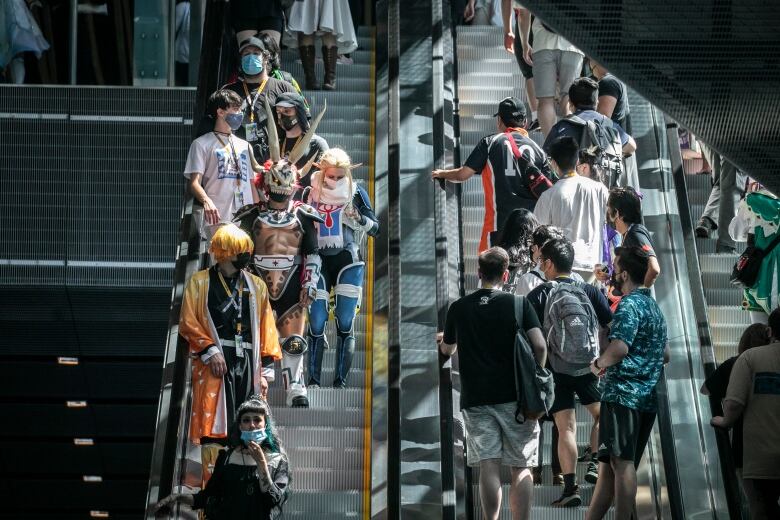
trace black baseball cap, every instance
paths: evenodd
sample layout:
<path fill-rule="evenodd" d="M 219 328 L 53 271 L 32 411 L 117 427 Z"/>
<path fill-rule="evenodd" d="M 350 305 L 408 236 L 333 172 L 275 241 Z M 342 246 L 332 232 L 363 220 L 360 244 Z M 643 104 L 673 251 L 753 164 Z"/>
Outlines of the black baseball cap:
<path fill-rule="evenodd" d="M 526 119 L 526 111 L 525 104 L 515 97 L 507 97 L 500 102 L 498 106 L 498 110 L 493 116 L 500 116 L 503 122 L 514 121 L 520 121 Z"/>
<path fill-rule="evenodd" d="M 247 47 L 251 46 L 256 47 L 261 50 L 266 50 L 265 46 L 259 38 L 253 36 L 248 38 L 241 42 L 239 49 L 239 54 Z"/>

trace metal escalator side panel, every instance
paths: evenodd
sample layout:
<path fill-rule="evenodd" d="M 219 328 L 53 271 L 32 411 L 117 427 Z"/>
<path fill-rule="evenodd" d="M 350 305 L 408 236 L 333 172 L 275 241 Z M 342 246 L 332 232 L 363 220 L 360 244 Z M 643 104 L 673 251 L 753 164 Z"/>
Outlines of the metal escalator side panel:
<path fill-rule="evenodd" d="M 670 157 L 663 114 L 629 89 L 632 121 L 639 152 L 645 148 L 648 152 L 637 156 L 646 227 L 651 231 L 662 273 L 655 285 L 656 298 L 666 318 L 672 361 L 666 367 L 658 388 L 659 408 L 656 443 L 660 446 L 668 494 L 671 517 L 710 516 L 717 519 L 717 510 L 725 508 L 713 434 L 708 422 L 707 408 L 698 391 L 704 375 L 693 300 L 689 290 L 690 276 L 687 266 L 685 245 L 670 163 Z"/>

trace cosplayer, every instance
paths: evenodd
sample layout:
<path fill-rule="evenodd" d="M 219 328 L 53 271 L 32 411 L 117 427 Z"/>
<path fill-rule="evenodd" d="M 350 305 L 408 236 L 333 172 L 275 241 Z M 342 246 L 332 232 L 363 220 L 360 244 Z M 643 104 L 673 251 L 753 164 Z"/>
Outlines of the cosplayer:
<path fill-rule="evenodd" d="M 226 441 L 229 426 L 234 423 L 239 405 L 254 394 L 266 395 L 269 381 L 274 379 L 273 362 L 282 357 L 266 285 L 257 277 L 242 270 L 250 262 L 253 244 L 249 236 L 232 223 L 219 228 L 212 239 L 210 251 L 217 263 L 208 269 L 196 272 L 185 286 L 178 333 L 188 342 L 192 358 L 192 412 L 190 420 L 190 438 L 193 443 L 201 445 L 204 471 L 204 482 L 208 480 L 208 463 Z"/>
<path fill-rule="evenodd" d="M 323 221 L 318 212 L 308 205 L 294 205 L 292 198 L 296 190 L 298 174 L 295 164 L 307 148 L 324 113 L 324 109 L 314 121 L 306 134 L 292 150 L 286 159 L 281 158 L 275 124 L 268 126 L 271 159 L 264 164 L 262 172 L 256 179 L 256 185 L 265 201 L 261 204 L 243 208 L 235 217 L 243 229 L 249 230 L 254 241 L 254 261 L 250 267 L 267 285 L 283 352 L 282 373 L 287 393 L 287 405 L 293 407 L 308 407 L 307 391 L 303 380 L 304 356 L 308 345 L 305 338 L 306 309 L 315 295 L 321 264 L 318 252 L 315 223 Z M 265 102 L 268 118 L 272 120 L 269 104 Z"/>
<path fill-rule="evenodd" d="M 288 495 L 289 473 L 289 462 L 276 432 L 267 402 L 259 396 L 253 396 L 239 406 L 236 419 L 231 428 L 227 448 L 220 451 L 214 465 L 213 475 L 206 486 L 196 494 L 173 493 L 156 503 L 155 510 L 171 506 L 176 502 L 184 503 L 196 510 L 204 510 L 205 517 L 211 519 L 244 519 L 269 520 L 280 515 L 282 507 Z"/>
<path fill-rule="evenodd" d="M 320 385 L 323 351 L 327 344 L 324 332 L 329 313 L 329 297 L 332 289 L 335 295 L 333 309 L 337 334 L 335 375 L 333 385 L 338 388 L 345 387 L 354 352 L 353 321 L 360 304 L 365 266 L 359 255 L 359 245 L 364 234 L 375 236 L 380 228 L 371 206 L 368 195 L 352 178 L 351 170 L 360 165 L 352 165 L 349 156 L 342 149 L 334 148 L 324 152 L 317 166 L 319 170 L 312 174 L 311 186 L 304 191 L 303 200 L 314 206 L 324 218 L 317 225 L 319 250 L 322 261 L 322 270 L 317 287 L 316 298 L 311 306 L 309 321 L 309 386 Z"/>

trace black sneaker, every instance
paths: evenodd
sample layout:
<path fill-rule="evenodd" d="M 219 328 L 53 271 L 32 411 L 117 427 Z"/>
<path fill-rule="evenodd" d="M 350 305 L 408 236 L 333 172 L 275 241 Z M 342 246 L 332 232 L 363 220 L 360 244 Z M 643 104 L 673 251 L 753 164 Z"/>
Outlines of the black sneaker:
<path fill-rule="evenodd" d="M 533 482 L 534 485 L 541 485 L 542 481 L 542 468 L 536 467 L 535 466 L 532 470 L 532 474 Z"/>
<path fill-rule="evenodd" d="M 717 229 L 717 224 L 713 220 L 708 217 L 702 217 L 698 222 L 695 229 L 695 233 L 696 237 L 703 238 L 709 238 L 712 231 Z"/>
<path fill-rule="evenodd" d="M 587 465 L 587 470 L 583 480 L 591 484 L 596 484 L 598 479 L 598 463 L 595 461 L 590 461 Z"/>
<path fill-rule="evenodd" d="M 554 507 L 579 507 L 582 503 L 582 499 L 578 492 L 578 486 L 574 486 L 573 490 L 564 490 L 564 491 L 560 498 L 550 504 Z"/>
<path fill-rule="evenodd" d="M 309 408 L 309 402 L 307 397 L 305 396 L 298 396 L 292 399 L 291 408 Z"/>

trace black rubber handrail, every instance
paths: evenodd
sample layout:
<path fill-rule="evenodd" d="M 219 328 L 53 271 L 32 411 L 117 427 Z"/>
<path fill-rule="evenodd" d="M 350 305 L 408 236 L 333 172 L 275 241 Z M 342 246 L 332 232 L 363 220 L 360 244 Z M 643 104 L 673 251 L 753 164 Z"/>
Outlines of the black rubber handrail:
<path fill-rule="evenodd" d="M 177 334 L 184 288 L 191 275 L 204 267 L 205 261 L 200 230 L 203 220 L 203 208 L 185 186 L 183 198 L 183 206 L 179 229 L 179 245 L 173 277 L 173 288 L 170 308 L 162 379 L 147 498 L 147 515 L 149 506 L 173 491 L 178 476 L 183 474 L 183 453 L 186 448 L 187 426 L 185 415 L 189 405 L 189 397 L 186 391 L 189 385 L 189 349 L 187 343 Z M 228 75 L 235 59 L 235 46 L 228 22 L 229 3 L 219 0 L 209 0 L 206 6 L 203 31 L 203 42 L 199 65 L 198 85 L 193 114 L 193 139 L 201 133 L 206 104 L 209 95 L 220 86 Z"/>

